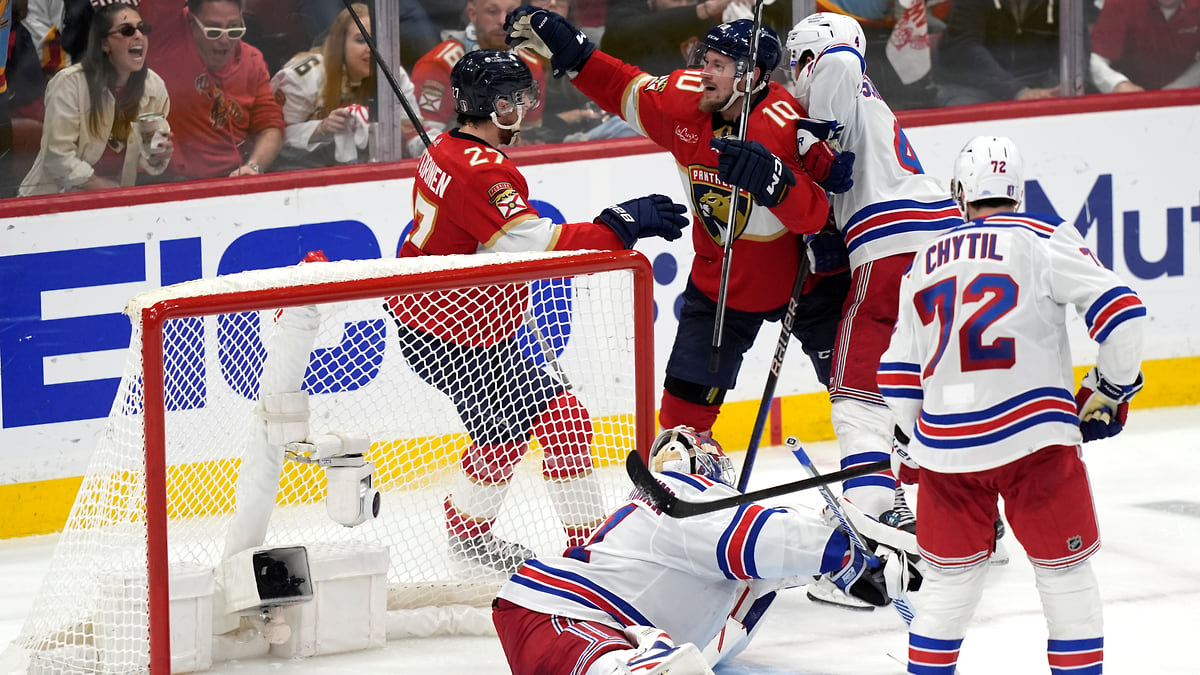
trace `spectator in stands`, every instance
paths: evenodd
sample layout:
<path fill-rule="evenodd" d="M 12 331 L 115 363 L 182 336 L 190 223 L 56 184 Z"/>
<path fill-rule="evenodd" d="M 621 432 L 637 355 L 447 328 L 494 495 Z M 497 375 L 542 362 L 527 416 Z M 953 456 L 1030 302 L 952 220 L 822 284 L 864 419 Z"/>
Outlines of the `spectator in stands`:
<path fill-rule="evenodd" d="M 35 46 L 40 56 L 40 60 L 48 79 L 68 64 L 63 50 L 62 39 L 62 24 L 64 12 L 64 0 L 28 0 L 28 15 L 24 21 L 25 26 L 30 32 Z M 129 4 L 137 6 L 136 0 L 131 0 Z"/>
<path fill-rule="evenodd" d="M 1107 0 L 1102 7 L 1091 33 L 1090 72 L 1094 84 L 1101 93 L 1121 93 L 1147 90 L 1200 87 L 1200 2 L 1194 0 Z"/>
<path fill-rule="evenodd" d="M 170 121 L 176 135 L 176 145 L 169 180 L 260 174 L 269 167 L 282 147 L 284 122 L 282 111 L 271 88 L 270 77 L 261 51 L 241 40 L 245 33 L 241 0 L 188 0 L 185 8 L 174 0 L 142 0 L 142 14 L 156 29 L 158 48 L 151 53 L 151 63 L 164 77 L 172 103 Z"/>
<path fill-rule="evenodd" d="M 932 77 L 930 57 L 932 49 L 946 27 L 944 22 L 950 6 L 950 0 L 921 0 L 919 24 L 915 25 L 906 20 L 906 12 L 911 11 L 899 0 L 817 0 L 818 11 L 843 14 L 856 18 L 866 38 L 867 74 L 876 88 L 892 110 L 935 107 L 937 103 L 937 90 Z M 889 49 L 889 42 L 893 43 L 894 49 Z"/>
<path fill-rule="evenodd" d="M 46 119 L 39 153 L 33 167 L 21 185 L 20 196 L 133 185 L 138 166 L 153 174 L 162 173 L 173 155 L 170 135 L 153 150 L 141 144 L 132 126 L 142 113 L 155 113 L 165 116 L 169 110 L 167 91 L 162 79 L 146 66 L 150 29 L 133 5 L 114 3 L 99 7 L 93 17 L 87 49 L 80 63 L 62 70 L 50 81 L 46 96 Z"/>
<path fill-rule="evenodd" d="M 692 49 L 709 28 L 722 22 L 722 15 L 733 0 L 706 0 L 699 2 L 692 0 L 610 0 L 601 46 L 601 50 L 652 75 L 665 75 L 687 66 Z"/>
<path fill-rule="evenodd" d="M 398 17 L 401 63 L 411 66 L 421 56 L 433 48 L 440 42 L 441 29 L 432 20 L 426 9 L 419 0 L 387 0 L 393 4 Z M 313 47 L 323 43 L 335 18 L 345 7 L 341 0 L 294 0 L 295 8 L 312 40 Z M 461 20 L 456 20 L 453 27 L 461 28 Z"/>
<path fill-rule="evenodd" d="M 343 9 L 335 18 L 321 47 L 295 56 L 272 79 L 272 84 L 281 103 L 286 124 L 283 149 L 275 165 L 275 169 L 326 166 L 365 160 L 369 116 L 367 110 L 373 106 L 376 89 L 375 65 L 368 44 L 348 10 Z M 416 107 L 412 84 L 406 71 L 398 67 L 392 72 L 411 106 Z M 365 28 L 371 30 L 369 11 L 365 4 L 355 3 L 352 7 Z M 414 135 L 410 124 L 405 120 L 410 135 Z"/>
<path fill-rule="evenodd" d="M 522 144 L 557 142 L 565 140 L 579 141 L 588 140 L 587 133 L 611 117 L 599 110 L 590 100 L 571 84 L 568 78 L 547 80 L 543 101 L 543 126 L 522 131 Z M 550 10 L 566 18 L 573 23 L 576 19 L 575 0 L 531 0 L 529 4 Z M 622 122 L 622 126 L 628 130 L 628 135 L 637 135 L 632 129 Z M 543 68 L 549 62 L 542 61 Z"/>
<path fill-rule="evenodd" d="M 1052 0 L 953 0 L 947 19 L 947 26 L 934 55 L 934 75 L 938 88 L 938 97 L 940 105 L 957 105 L 996 101 L 1041 99 L 1060 96 L 1057 3 Z"/>
<path fill-rule="evenodd" d="M 416 90 L 420 117 L 424 120 L 427 132 L 431 139 L 452 124 L 455 118 L 454 99 L 450 89 L 450 72 L 464 54 L 479 49 L 506 50 L 504 22 L 508 13 L 520 6 L 522 0 L 468 0 L 465 11 L 469 23 L 461 33 L 454 33 L 418 61 L 412 70 L 412 79 Z M 531 70 L 539 92 L 546 91 L 546 76 L 540 61 L 523 50 L 519 54 Z M 543 115 L 542 107 L 531 110 L 523 120 L 523 134 L 540 125 Z M 406 153 L 412 156 L 420 154 L 419 139 L 406 143 Z"/>

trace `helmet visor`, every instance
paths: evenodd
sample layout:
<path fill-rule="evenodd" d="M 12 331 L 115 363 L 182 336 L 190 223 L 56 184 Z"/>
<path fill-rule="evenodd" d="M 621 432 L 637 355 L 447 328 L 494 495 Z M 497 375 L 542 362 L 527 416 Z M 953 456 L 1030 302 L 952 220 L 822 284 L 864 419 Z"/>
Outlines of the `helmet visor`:
<path fill-rule="evenodd" d="M 530 86 L 513 92 L 505 96 L 497 96 L 494 102 L 494 109 L 496 114 L 502 116 L 515 112 L 519 109 L 522 110 L 522 114 L 526 114 L 540 106 L 540 93 L 538 84 L 535 80 Z"/>
<path fill-rule="evenodd" d="M 738 78 L 744 76 L 749 70 L 749 63 L 747 59 L 734 57 L 701 41 L 695 48 L 689 61 L 688 68 L 698 70 L 706 70 L 715 77 L 723 77 Z M 725 58 L 718 58 L 714 64 L 709 66 L 710 54 L 719 54 Z M 726 65 L 726 59 L 732 60 L 732 64 Z"/>

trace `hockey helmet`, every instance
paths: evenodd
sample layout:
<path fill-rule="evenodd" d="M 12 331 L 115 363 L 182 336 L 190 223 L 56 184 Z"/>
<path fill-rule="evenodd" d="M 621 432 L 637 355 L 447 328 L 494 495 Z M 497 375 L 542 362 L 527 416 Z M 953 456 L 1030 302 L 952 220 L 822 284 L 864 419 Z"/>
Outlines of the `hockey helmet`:
<path fill-rule="evenodd" d="M 471 117 L 490 118 L 520 110 L 527 112 L 536 108 L 539 103 L 538 87 L 527 64 L 518 56 L 511 52 L 500 50 L 476 50 L 467 53 L 456 63 L 451 72 L 450 83 L 457 113 Z"/>
<path fill-rule="evenodd" d="M 1008 137 L 980 136 L 972 139 L 965 145 L 956 159 L 950 185 L 951 195 L 966 218 L 966 206 L 980 200 L 997 199 L 1011 200 L 1018 205 L 1022 202 L 1024 193 L 1023 162 L 1015 144 Z"/>
<path fill-rule="evenodd" d="M 835 44 L 846 44 L 854 48 L 861 56 L 865 57 L 866 42 L 864 33 L 860 25 L 853 17 L 830 12 L 818 12 L 803 19 L 788 33 L 786 45 L 790 53 L 790 65 L 795 66 L 801 64 L 808 53 L 814 59 L 829 47 Z"/>
<path fill-rule="evenodd" d="M 749 63 L 750 41 L 754 23 L 748 19 L 739 19 L 734 21 L 720 24 L 708 30 L 692 57 L 691 67 L 702 67 L 707 50 L 716 51 L 732 58 L 737 64 L 736 77 L 744 76 Z M 783 50 L 778 35 L 769 26 L 761 25 L 759 33 L 755 63 L 761 70 L 760 81 L 766 82 L 782 59 Z"/>
<path fill-rule="evenodd" d="M 680 426 L 664 430 L 656 437 L 649 454 L 649 465 L 655 472 L 674 472 L 699 475 L 735 488 L 737 482 L 736 471 L 730 458 L 726 456 L 720 446 L 710 438 L 703 437 L 687 426 Z"/>

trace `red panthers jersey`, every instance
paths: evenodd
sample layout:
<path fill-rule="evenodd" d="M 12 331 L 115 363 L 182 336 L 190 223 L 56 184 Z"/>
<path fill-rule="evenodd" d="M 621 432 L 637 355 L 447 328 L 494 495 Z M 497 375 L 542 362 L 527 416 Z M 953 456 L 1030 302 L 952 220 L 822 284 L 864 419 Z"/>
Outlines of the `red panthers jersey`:
<path fill-rule="evenodd" d="M 698 109 L 704 87 L 698 70 L 680 70 L 666 76 L 654 77 L 599 51 L 593 53 L 573 83 L 601 107 L 623 118 L 638 131 L 671 153 L 678 163 L 683 183 L 692 203 L 694 256 L 690 280 L 714 301 L 718 296 L 726 225 L 732 188 L 717 175 L 718 153 L 709 146 L 710 139 L 736 134 L 736 123 Z M 800 165 L 793 121 L 807 114 L 784 88 L 773 81 L 751 112 L 745 136 L 764 145 L 790 167 L 798 180 L 778 206 L 770 209 L 756 205 L 746 191 L 740 191 L 726 305 L 740 311 L 759 312 L 777 309 L 787 303 L 803 251 L 800 235 L 819 232 L 827 221 L 829 206 L 825 191 L 814 183 Z"/>
<path fill-rule="evenodd" d="M 453 125 L 456 116 L 454 99 L 450 87 L 450 76 L 452 68 L 465 53 L 465 46 L 457 40 L 446 40 L 420 58 L 413 67 L 412 78 L 415 87 L 421 117 L 436 132 Z M 516 52 L 530 68 L 541 96 L 545 97 L 546 77 L 540 60 L 524 51 Z M 541 123 L 543 105 L 528 113 L 524 125 L 536 125 Z"/>
<path fill-rule="evenodd" d="M 621 239 L 606 225 L 590 222 L 558 225 L 540 215 L 529 205 L 527 180 L 502 151 L 458 128 L 438 137 L 420 159 L 413 191 L 413 226 L 400 251 L 400 257 L 481 253 L 586 249 L 615 250 L 624 248 Z M 520 324 L 529 301 L 527 284 L 505 284 L 461 290 L 420 294 L 406 297 L 402 304 L 396 297 L 388 300 L 390 308 L 402 322 L 448 341 L 469 346 L 490 346 L 511 337 Z"/>

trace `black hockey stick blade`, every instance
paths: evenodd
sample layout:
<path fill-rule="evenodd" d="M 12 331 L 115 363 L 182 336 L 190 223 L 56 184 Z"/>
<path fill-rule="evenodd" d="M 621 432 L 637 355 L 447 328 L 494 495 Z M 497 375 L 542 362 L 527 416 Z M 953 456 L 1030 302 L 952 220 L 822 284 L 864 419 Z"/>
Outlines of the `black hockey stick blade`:
<path fill-rule="evenodd" d="M 707 502 L 694 502 L 681 499 L 672 493 L 656 479 L 639 453 L 633 450 L 627 458 L 626 469 L 631 480 L 653 505 L 667 515 L 674 518 L 684 518 L 717 511 L 849 479 L 868 475 L 890 469 L 890 460 L 882 460 L 822 475 Z"/>

